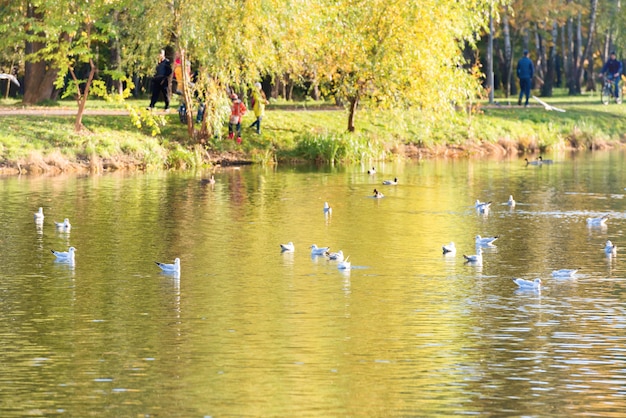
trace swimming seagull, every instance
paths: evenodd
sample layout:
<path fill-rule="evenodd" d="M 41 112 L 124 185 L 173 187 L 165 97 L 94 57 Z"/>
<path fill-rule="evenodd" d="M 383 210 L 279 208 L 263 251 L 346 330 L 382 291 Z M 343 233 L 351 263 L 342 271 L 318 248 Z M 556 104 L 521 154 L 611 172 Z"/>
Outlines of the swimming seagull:
<path fill-rule="evenodd" d="M 63 222 L 54 222 L 57 229 L 68 231 L 71 229 L 71 225 L 68 218 L 65 218 Z"/>
<path fill-rule="evenodd" d="M 609 240 L 607 240 L 606 243 L 604 250 L 606 255 L 609 256 L 615 256 L 617 253 L 617 247 Z"/>
<path fill-rule="evenodd" d="M 398 180 L 397 177 L 392 180 L 385 180 L 383 181 L 383 185 L 396 185 L 398 184 Z"/>
<path fill-rule="evenodd" d="M 442 246 L 443 253 L 444 255 L 447 254 L 454 255 L 456 252 L 456 248 L 454 242 L 449 242 L 451 243 Z"/>
<path fill-rule="evenodd" d="M 480 235 L 476 235 L 475 240 L 476 247 L 477 246 L 494 246 L 493 242 L 499 238 L 499 236 L 487 237 L 481 237 Z"/>
<path fill-rule="evenodd" d="M 68 251 L 65 252 L 57 251 L 51 249 L 52 254 L 54 254 L 57 262 L 70 263 L 74 263 L 75 259 L 75 248 L 73 247 L 69 247 Z"/>
<path fill-rule="evenodd" d="M 513 281 L 517 284 L 520 289 L 527 289 L 540 290 L 541 286 L 541 279 L 537 278 L 533 280 L 532 281 L 519 278 L 514 278 Z"/>
<path fill-rule="evenodd" d="M 311 250 L 311 255 L 323 255 L 328 251 L 330 247 L 317 247 L 316 243 L 310 246 Z"/>
<path fill-rule="evenodd" d="M 155 264 L 160 267 L 163 272 L 170 273 L 180 273 L 180 258 L 175 258 L 174 262 L 175 263 L 171 264 L 156 262 L 155 260 Z"/>
<path fill-rule="evenodd" d="M 554 277 L 558 277 L 562 278 L 567 277 L 573 277 L 577 273 L 578 269 L 560 269 L 558 270 L 553 270 L 552 272 L 552 276 Z"/>
<path fill-rule="evenodd" d="M 384 194 L 380 192 L 376 189 L 374 189 L 374 193 L 373 197 L 379 199 L 379 198 L 383 198 L 384 196 Z"/>
<path fill-rule="evenodd" d="M 40 223 L 41 223 L 44 221 L 44 217 L 43 208 L 41 207 L 40 206 L 38 212 L 35 212 L 34 214 L 34 218 L 35 222 Z"/>
<path fill-rule="evenodd" d="M 332 209 L 329 205 L 328 202 L 325 202 L 324 205 L 324 210 L 323 208 L 324 214 L 332 214 Z"/>
<path fill-rule="evenodd" d="M 295 249 L 293 242 L 289 242 L 286 244 L 280 244 L 281 251 L 284 252 L 293 252 Z"/>
<path fill-rule="evenodd" d="M 587 218 L 586 222 L 588 226 L 605 226 L 607 221 L 609 217 L 609 215 L 605 215 L 601 217 L 591 218 Z"/>
<path fill-rule="evenodd" d="M 340 262 L 344 260 L 343 250 L 340 250 L 336 252 L 326 252 L 325 254 L 328 258 L 329 260 L 338 261 Z"/>
<path fill-rule="evenodd" d="M 539 156 L 539 161 L 543 164 L 553 164 L 553 160 L 549 159 L 543 159 L 542 156 Z"/>
<path fill-rule="evenodd" d="M 343 270 L 350 270 L 351 268 L 351 262 L 348 261 L 349 256 L 342 261 L 337 264 L 338 269 Z"/>
<path fill-rule="evenodd" d="M 510 207 L 515 207 L 516 203 L 515 200 L 514 200 L 512 195 L 510 195 L 508 201 L 507 200 L 507 205 Z"/>
<path fill-rule="evenodd" d="M 466 259 L 466 263 L 478 264 L 482 264 L 482 251 L 480 248 L 477 250 L 477 254 L 473 255 L 465 255 L 464 253 L 463 257 Z"/>
<path fill-rule="evenodd" d="M 489 210 L 492 203 L 492 201 L 486 202 L 481 202 L 477 199 L 475 204 L 475 208 L 476 208 L 478 212 L 483 213 L 487 213 Z"/>
<path fill-rule="evenodd" d="M 214 175 L 211 175 L 211 177 L 207 179 L 201 179 L 201 184 L 205 185 L 208 184 L 215 184 L 216 181 L 215 180 Z"/>
<path fill-rule="evenodd" d="M 372 175 L 375 174 L 376 174 L 376 170 L 375 167 L 371 167 L 373 168 L 370 170 L 368 170 L 368 174 Z"/>

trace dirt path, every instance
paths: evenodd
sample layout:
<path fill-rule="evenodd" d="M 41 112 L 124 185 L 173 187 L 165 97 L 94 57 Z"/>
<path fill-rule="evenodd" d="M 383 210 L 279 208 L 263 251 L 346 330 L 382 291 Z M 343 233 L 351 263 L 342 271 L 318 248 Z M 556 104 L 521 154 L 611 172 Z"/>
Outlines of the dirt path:
<path fill-rule="evenodd" d="M 42 107 L 34 108 L 16 108 L 0 107 L 0 116 L 76 116 L 77 112 L 77 109 L 61 108 L 46 108 Z M 128 115 L 128 111 L 124 110 L 90 109 L 86 109 L 83 115 L 98 116 L 121 116 Z M 164 110 L 157 112 L 165 114 Z"/>

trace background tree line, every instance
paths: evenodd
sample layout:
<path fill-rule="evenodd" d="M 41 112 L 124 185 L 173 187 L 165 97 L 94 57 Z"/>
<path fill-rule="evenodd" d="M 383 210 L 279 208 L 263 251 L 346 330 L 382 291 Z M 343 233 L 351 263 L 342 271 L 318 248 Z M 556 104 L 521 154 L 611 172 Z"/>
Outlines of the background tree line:
<path fill-rule="evenodd" d="M 540 89 L 542 96 L 551 97 L 554 87 L 566 87 L 570 95 L 580 94 L 585 90 L 595 89 L 599 71 L 611 51 L 616 51 L 619 60 L 624 57 L 626 41 L 621 35 L 626 27 L 626 17 L 621 7 L 621 0 L 512 0 L 508 5 L 501 7 L 499 19 L 495 29 L 494 48 L 495 52 L 494 63 L 495 88 L 502 91 L 505 97 L 517 93 L 516 64 L 524 49 L 528 49 L 535 66 L 536 74 L 534 87 Z M 485 51 L 486 47 L 481 44 L 481 50 Z"/>
<path fill-rule="evenodd" d="M 179 54 L 184 69 L 188 63 L 199 73 L 193 89 L 184 71 L 183 100 L 190 105 L 198 99 L 207 105 L 203 123 L 197 128 L 189 114 L 187 127 L 192 138 L 211 136 L 221 122 L 229 88 L 243 94 L 255 81 L 264 80 L 264 88 L 274 96 L 289 97 L 294 86 L 312 97 L 331 98 L 348 108 L 347 130 L 353 131 L 358 107 L 394 108 L 417 107 L 434 120 L 468 104 L 481 93 L 485 57 L 484 48 L 490 11 L 496 19 L 496 87 L 507 95 L 515 92 L 515 63 L 524 48 L 530 49 L 544 97 L 550 95 L 555 85 L 567 85 L 571 94 L 581 93 L 583 84 L 612 49 L 622 50 L 619 34 L 625 23 L 619 0 L 543 0 L 476 0 L 258 0 L 168 0 L 161 2 L 135 0 L 0 0 L 0 63 L 4 72 L 16 71 L 23 81 L 23 102 L 28 105 L 58 98 L 60 94 L 75 97 L 79 105 L 75 129 L 82 129 L 82 114 L 89 94 L 124 96 L 149 84 L 144 81 L 152 75 L 159 50 L 165 49 L 170 60 Z"/>

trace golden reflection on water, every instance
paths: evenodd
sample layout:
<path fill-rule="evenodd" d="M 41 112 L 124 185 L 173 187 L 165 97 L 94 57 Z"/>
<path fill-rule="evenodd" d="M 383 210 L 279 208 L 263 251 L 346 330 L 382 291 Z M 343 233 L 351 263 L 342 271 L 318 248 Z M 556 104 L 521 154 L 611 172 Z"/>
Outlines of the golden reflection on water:
<path fill-rule="evenodd" d="M 608 237 L 621 246 L 623 198 L 622 157 L 594 155 L 584 159 L 565 159 L 563 163 L 530 170 L 518 161 L 432 161 L 415 164 L 381 164 L 374 177 L 361 167 L 311 169 L 303 167 L 224 169 L 215 173 L 216 185 L 203 185 L 194 174 L 111 175 L 77 178 L 4 179 L 0 184 L 0 195 L 5 203 L 0 218 L 7 225 L 0 240 L 4 269 L 0 284 L 0 326 L 3 372 L 0 385 L 2 416 L 53 415 L 87 416 L 100 412 L 110 416 L 362 416 L 541 415 L 570 416 L 592 411 L 605 416 L 618 416 L 624 408 L 624 270 L 618 257 L 606 260 L 601 247 Z M 338 271 L 336 263 L 309 254 L 311 243 L 341 251 L 352 260 L 352 271 Z M 462 254 L 475 254 L 474 235 L 500 235 L 495 247 L 485 249 L 481 266 L 464 265 Z M 49 248 L 77 247 L 75 268 L 54 264 Z M 516 291 L 511 277 L 543 278 L 545 286 L 541 293 Z M 181 277 L 160 274 L 154 260 L 182 259 Z M 596 213 L 612 213 L 608 229 L 587 229 L 583 219 Z M 550 271 L 559 268 L 582 268 L 580 277 L 569 280 L 552 280 Z M 73 226 L 70 234 L 57 234 L 47 220 L 69 217 Z M 42 229 L 33 225 L 31 213 L 40 205 L 48 215 Z M 477 214 L 474 200 L 493 201 L 489 214 Z M 441 245 L 454 240 L 457 256 L 442 256 Z M 281 253 L 278 244 L 294 241 L 295 253 Z M 382 186 L 382 179 L 399 177 L 398 186 Z M 511 193 L 518 203 L 514 210 L 504 204 Z M 384 199 L 370 198 L 374 187 L 383 190 Z M 324 216 L 323 203 L 329 201 L 333 214 Z"/>

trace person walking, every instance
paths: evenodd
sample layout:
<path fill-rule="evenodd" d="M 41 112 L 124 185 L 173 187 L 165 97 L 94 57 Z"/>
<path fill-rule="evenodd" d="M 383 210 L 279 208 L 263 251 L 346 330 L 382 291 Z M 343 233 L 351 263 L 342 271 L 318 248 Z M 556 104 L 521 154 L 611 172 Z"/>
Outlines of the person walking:
<path fill-rule="evenodd" d="M 257 82 L 254 89 L 252 93 L 252 105 L 256 120 L 250 125 L 250 129 L 256 126 L 256 133 L 259 134 L 261 133 L 261 123 L 264 113 L 265 105 L 269 103 L 263 90 L 261 83 Z"/>
<path fill-rule="evenodd" d="M 520 88 L 520 92 L 518 100 L 518 105 L 522 105 L 522 100 L 523 94 L 525 97 L 525 106 L 528 106 L 529 97 L 530 95 L 531 83 L 534 73 L 534 67 L 532 61 L 528 57 L 529 51 L 524 49 L 523 53 L 523 57 L 518 61 L 517 66 L 517 75 L 519 79 Z"/>
<path fill-rule="evenodd" d="M 609 58 L 603 66 L 601 72 L 601 74 L 614 82 L 614 95 L 616 98 L 620 98 L 619 91 L 619 84 L 623 71 L 623 67 L 622 62 L 616 59 L 616 52 L 612 51 Z"/>
<path fill-rule="evenodd" d="M 161 50 L 159 56 L 154 76 L 151 85 L 152 92 L 151 101 L 148 110 L 154 110 L 155 105 L 159 98 L 159 95 L 162 93 L 164 97 L 165 107 L 165 111 L 169 111 L 169 78 L 172 73 L 170 61 L 166 58 L 164 50 Z"/>
<path fill-rule="evenodd" d="M 241 132 L 241 122 L 244 114 L 246 113 L 247 109 L 244 103 L 239 99 L 237 95 L 233 93 L 231 96 L 232 103 L 230 120 L 229 121 L 229 139 L 233 139 L 236 132 L 237 136 L 237 143 L 242 143 Z"/>

